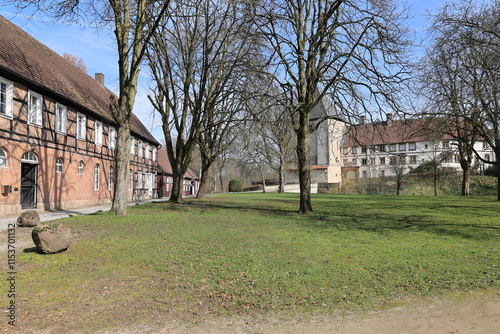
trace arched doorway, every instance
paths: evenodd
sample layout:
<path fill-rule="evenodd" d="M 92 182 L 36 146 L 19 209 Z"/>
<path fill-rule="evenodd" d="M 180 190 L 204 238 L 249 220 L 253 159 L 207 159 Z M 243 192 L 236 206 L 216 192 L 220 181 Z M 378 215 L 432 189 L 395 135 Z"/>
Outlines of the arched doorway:
<path fill-rule="evenodd" d="M 38 170 L 38 158 L 33 152 L 29 151 L 23 154 L 21 161 L 22 164 L 21 169 L 21 203 L 22 209 L 31 209 L 36 208 L 37 204 L 37 192 Z"/>

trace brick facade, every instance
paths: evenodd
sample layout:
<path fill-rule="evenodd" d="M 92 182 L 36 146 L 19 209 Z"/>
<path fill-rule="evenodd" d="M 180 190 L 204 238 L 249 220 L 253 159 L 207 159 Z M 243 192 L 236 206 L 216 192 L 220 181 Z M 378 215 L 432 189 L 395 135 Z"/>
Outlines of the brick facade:
<path fill-rule="evenodd" d="M 0 215 L 14 214 L 29 208 L 44 210 L 66 209 L 110 203 L 113 193 L 114 165 L 116 126 L 110 111 L 110 98 L 115 95 L 99 83 L 35 40 L 0 15 L 0 28 L 5 34 L 0 43 Z M 156 154 L 159 144 L 134 115 L 132 125 L 132 138 L 129 199 L 135 200 L 155 196 Z"/>

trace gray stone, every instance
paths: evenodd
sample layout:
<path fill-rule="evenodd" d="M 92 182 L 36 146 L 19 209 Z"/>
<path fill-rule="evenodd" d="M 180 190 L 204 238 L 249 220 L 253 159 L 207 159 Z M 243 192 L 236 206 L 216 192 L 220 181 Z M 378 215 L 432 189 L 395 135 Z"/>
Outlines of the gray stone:
<path fill-rule="evenodd" d="M 20 227 L 33 227 L 37 226 L 40 222 L 40 217 L 37 211 L 33 210 L 27 210 L 20 215 L 17 220 L 17 225 Z"/>
<path fill-rule="evenodd" d="M 56 253 L 67 249 L 70 245 L 72 241 L 72 237 L 71 230 L 66 226 L 61 223 L 49 223 L 51 224 L 41 225 L 34 228 L 32 232 L 32 238 L 39 252 L 47 254 L 52 253 Z"/>

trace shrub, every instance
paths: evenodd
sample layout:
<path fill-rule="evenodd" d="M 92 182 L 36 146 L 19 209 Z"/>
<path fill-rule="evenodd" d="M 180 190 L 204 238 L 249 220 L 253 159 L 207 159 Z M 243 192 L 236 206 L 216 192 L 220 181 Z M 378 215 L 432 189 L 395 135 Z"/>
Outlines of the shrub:
<path fill-rule="evenodd" d="M 239 179 L 231 179 L 229 183 L 229 192 L 239 192 L 243 191 L 243 182 Z"/>
<path fill-rule="evenodd" d="M 496 165 L 490 165 L 489 167 L 485 169 L 484 174 L 488 176 L 497 176 L 498 174 L 498 167 L 497 169 Z"/>

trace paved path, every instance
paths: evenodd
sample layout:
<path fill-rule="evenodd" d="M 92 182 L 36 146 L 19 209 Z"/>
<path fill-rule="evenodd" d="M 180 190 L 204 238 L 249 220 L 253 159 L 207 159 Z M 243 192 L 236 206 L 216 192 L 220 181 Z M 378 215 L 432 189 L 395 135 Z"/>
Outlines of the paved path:
<path fill-rule="evenodd" d="M 105 211 L 109 211 L 111 208 L 111 203 L 97 206 L 76 209 L 56 211 L 47 211 L 39 212 L 41 221 L 48 221 L 63 218 L 69 217 L 70 214 L 75 215 L 82 215 L 94 213 L 100 210 Z M 8 224 L 12 223 L 16 223 L 18 215 L 10 217 L 4 218 L 0 218 L 0 232 L 8 229 Z M 140 204 L 149 203 L 153 201 L 165 201 L 169 199 L 154 199 L 150 200 L 136 202 L 129 202 L 128 205 L 130 206 L 135 205 L 138 203 Z"/>

